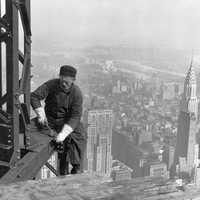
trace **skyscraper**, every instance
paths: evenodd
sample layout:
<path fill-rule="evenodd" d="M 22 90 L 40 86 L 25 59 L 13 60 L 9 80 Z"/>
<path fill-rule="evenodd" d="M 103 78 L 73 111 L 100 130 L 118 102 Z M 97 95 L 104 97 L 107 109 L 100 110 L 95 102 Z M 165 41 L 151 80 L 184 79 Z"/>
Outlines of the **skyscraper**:
<path fill-rule="evenodd" d="M 87 117 L 88 125 L 87 134 L 88 132 L 87 146 L 86 161 L 87 165 L 86 170 L 90 172 L 96 172 L 102 175 L 110 175 L 111 170 L 112 166 L 111 143 L 112 145 L 112 110 L 89 110 L 88 113 Z"/>
<path fill-rule="evenodd" d="M 198 123 L 198 101 L 196 93 L 196 78 L 194 68 L 191 61 L 191 64 L 184 82 L 184 90 L 180 104 L 180 112 L 178 122 L 178 129 L 176 146 L 175 151 L 174 163 L 172 172 L 175 172 L 179 174 L 182 172 L 185 172 L 191 177 L 194 172 L 195 164 L 196 163 L 197 163 L 198 156 L 198 152 L 196 149 L 198 148 L 198 144 L 196 142 L 196 135 L 199 130 Z"/>

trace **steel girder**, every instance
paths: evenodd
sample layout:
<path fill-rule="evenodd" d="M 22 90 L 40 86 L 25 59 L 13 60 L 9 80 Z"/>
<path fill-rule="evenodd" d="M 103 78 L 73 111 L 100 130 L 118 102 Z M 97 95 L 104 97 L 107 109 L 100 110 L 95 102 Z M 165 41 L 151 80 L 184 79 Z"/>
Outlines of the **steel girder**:
<path fill-rule="evenodd" d="M 47 161 L 53 152 L 55 147 L 50 133 L 40 132 L 31 125 L 30 118 L 30 90 L 31 68 L 31 37 L 30 14 L 30 0 L 6 0 L 6 12 L 4 16 L 0 18 L 0 42 L 6 44 L 6 58 L 4 58 L 1 52 L 2 48 L 0 44 L 0 176 L 1 180 L 0 183 L 7 183 L 24 180 L 31 179 L 35 177 L 42 166 L 45 165 L 54 173 L 58 176 L 58 173 Z M 19 43 L 18 39 L 19 35 L 18 25 L 19 27 L 18 16 L 19 14 L 21 19 L 24 33 L 24 52 L 19 50 Z M 3 87 L 5 83 L 3 83 L 3 69 L 2 60 L 6 59 L 6 93 L 3 93 Z M 19 76 L 19 62 L 21 62 L 23 66 L 22 74 Z M 19 141 L 20 135 L 23 139 L 23 146 L 20 146 Z M 21 101 L 21 96 L 23 97 Z"/>
<path fill-rule="evenodd" d="M 46 164 L 57 176 L 58 174 L 57 172 L 47 161 L 54 151 L 54 145 L 51 137 L 49 137 L 46 133 L 42 132 L 38 132 L 32 131 L 30 133 L 30 139 L 31 143 L 29 149 L 17 163 L 3 176 L 0 181 L 1 184 L 5 184 L 12 183 L 18 181 L 22 181 L 35 178 L 40 168 Z"/>
<path fill-rule="evenodd" d="M 30 36 L 31 38 L 30 23 L 30 0 L 5 0 L 5 15 L 0 18 L 0 43 L 1 41 L 0 50 L 0 134 L 0 177 L 4 175 L 6 171 L 13 167 L 20 158 L 19 133 L 20 135 L 20 121 L 27 128 L 28 126 L 27 121 L 24 120 L 28 118 L 30 103 L 30 85 L 31 49 L 31 43 Z M 24 33 L 24 53 L 19 53 L 19 25 L 18 18 L 20 12 L 21 20 L 23 25 Z M 22 75 L 19 74 L 19 64 L 20 60 L 23 63 Z M 5 55 L 2 54 L 2 43 L 5 43 Z M 28 129 L 24 129 L 23 133 L 25 140 Z M 23 101 L 20 101 L 20 96 L 23 96 Z M 3 65 L 3 60 L 7 63 Z M 5 92 L 3 92 L 3 88 L 5 88 Z M 26 114 L 23 110 L 27 110 Z M 22 110 L 24 106 L 26 109 Z M 25 147 L 26 145 L 26 139 L 25 141 Z"/>

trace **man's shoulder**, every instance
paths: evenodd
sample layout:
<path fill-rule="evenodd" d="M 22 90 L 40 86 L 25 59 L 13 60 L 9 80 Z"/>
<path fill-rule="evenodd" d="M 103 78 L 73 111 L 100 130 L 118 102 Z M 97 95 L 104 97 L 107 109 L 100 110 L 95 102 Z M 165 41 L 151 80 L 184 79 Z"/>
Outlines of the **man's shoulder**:
<path fill-rule="evenodd" d="M 80 87 L 76 84 L 73 84 L 73 88 L 76 90 L 77 90 L 81 91 Z"/>
<path fill-rule="evenodd" d="M 55 78 L 56 79 L 51 79 L 44 83 L 46 84 L 46 85 L 50 87 L 57 86 L 59 83 L 59 79 Z"/>
<path fill-rule="evenodd" d="M 82 97 L 82 93 L 81 90 L 79 86 L 75 84 L 73 84 L 73 92 L 77 95 L 81 95 Z"/>

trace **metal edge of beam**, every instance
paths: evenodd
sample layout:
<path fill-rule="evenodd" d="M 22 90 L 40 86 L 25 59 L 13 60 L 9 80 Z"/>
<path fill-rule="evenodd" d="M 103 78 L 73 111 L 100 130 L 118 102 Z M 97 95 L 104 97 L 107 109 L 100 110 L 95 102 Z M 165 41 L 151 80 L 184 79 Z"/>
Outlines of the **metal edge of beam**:
<path fill-rule="evenodd" d="M 4 94 L 0 99 L 0 103 L 1 107 L 4 103 L 6 103 L 9 97 L 8 93 Z"/>
<path fill-rule="evenodd" d="M 10 167 L 10 164 L 9 163 L 4 161 L 0 161 L 0 166 L 3 166 Z"/>
<path fill-rule="evenodd" d="M 2 67 L 2 42 L 0 42 L 0 99 L 2 97 L 3 93 L 3 85 L 2 80 L 3 82 L 2 70 L 3 72 Z M 2 13 L 2 3 L 0 0 L 0 17 Z M 0 105 L 0 109 L 2 109 L 2 105 Z M 0 32 L 1 30 L 1 26 L 3 25 L 0 25 Z M 2 20 L 2 16 L 1 19 L 0 20 Z"/>
<path fill-rule="evenodd" d="M 24 93 L 25 91 L 24 99 L 24 103 L 27 105 L 29 117 L 30 115 L 30 99 L 31 83 L 31 65 L 32 67 L 31 60 L 31 35 L 27 38 L 24 34 L 24 52 L 28 57 L 28 61 L 27 66 L 28 64 L 29 68 L 27 76 L 29 78 L 25 79 L 27 80 L 26 88 L 25 86 L 24 90 L 25 88 Z M 25 3 L 27 13 L 29 21 L 29 25 L 31 28 L 31 0 L 26 0 Z M 27 40 L 28 38 L 28 42 Z M 28 56 L 27 54 L 28 52 Z"/>
<path fill-rule="evenodd" d="M 23 65 L 24 63 L 24 55 L 19 49 L 18 52 L 19 56 L 19 60 Z"/>
<path fill-rule="evenodd" d="M 23 27 L 25 34 L 27 37 L 30 36 L 31 36 L 31 32 L 30 19 L 30 15 L 29 11 L 30 13 L 29 4 L 30 6 L 29 2 L 27 3 L 28 2 L 24 0 L 20 0 L 19 2 L 18 0 L 18 6 L 17 6 L 19 9 L 20 14 Z"/>
<path fill-rule="evenodd" d="M 29 83 L 30 73 L 30 64 L 29 59 L 30 61 L 30 56 L 26 51 L 24 58 L 23 66 L 22 75 L 20 82 L 20 90 L 22 93 L 26 93 L 27 90 L 26 89 L 28 81 Z"/>
<path fill-rule="evenodd" d="M 45 165 L 47 168 L 57 176 L 59 176 L 59 174 L 57 170 L 47 161 Z"/>

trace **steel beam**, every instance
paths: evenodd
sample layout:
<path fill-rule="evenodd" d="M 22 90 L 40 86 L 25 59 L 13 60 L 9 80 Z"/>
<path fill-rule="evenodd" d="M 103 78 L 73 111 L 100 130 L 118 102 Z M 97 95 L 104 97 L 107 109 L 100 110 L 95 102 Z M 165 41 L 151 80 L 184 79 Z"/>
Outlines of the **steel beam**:
<path fill-rule="evenodd" d="M 57 176 L 59 176 L 59 174 L 57 170 L 48 162 L 46 162 L 45 166 L 52 172 Z"/>
<path fill-rule="evenodd" d="M 8 93 L 7 93 L 3 95 L 0 100 L 0 106 L 2 106 L 6 101 L 7 103 L 8 97 L 9 99 Z"/>
<path fill-rule="evenodd" d="M 47 136 L 52 134 L 50 133 L 40 133 L 37 128 L 31 128 L 30 115 L 30 90 L 31 68 L 31 42 L 30 4 L 30 0 L 6 0 L 6 13 L 4 17 L 0 19 L 0 31 L 6 44 L 6 93 L 2 97 L 2 69 L 1 62 L 2 56 L 0 48 L 0 129 L 0 171 L 1 183 L 7 183 L 24 180 L 31 179 L 35 177 L 42 166 L 46 164 L 55 174 L 59 174 L 56 171 L 47 161 L 54 151 L 53 137 Z M 19 49 L 18 39 L 19 35 L 18 25 L 19 27 L 18 18 L 18 13 L 20 13 L 24 31 L 24 52 L 22 53 Z M 24 145 L 20 150 L 19 141 L 19 135 L 20 133 L 24 134 Z M 19 62 L 23 64 L 22 76 L 19 82 Z M 20 102 L 19 95 L 24 95 L 24 101 Z M 4 111 L 1 109 L 3 104 L 6 104 L 6 110 Z"/>
<path fill-rule="evenodd" d="M 52 142 L 52 138 L 47 135 L 42 134 L 38 132 L 32 132 L 30 133 L 31 139 L 31 141 L 35 141 L 35 147 L 31 148 L 32 149 L 27 151 L 30 151 L 26 153 L 23 158 L 18 161 L 1 179 L 1 183 L 4 184 L 10 183 L 18 181 L 21 181 L 29 179 L 33 179 L 37 174 L 42 166 L 45 165 L 50 156 L 53 154 L 54 150 L 54 146 Z"/>
<path fill-rule="evenodd" d="M 2 83 L 3 85 L 2 80 L 2 43 L 0 43 L 0 99 L 2 96 L 3 90 Z M 0 33 L 1 31 L 1 30 L 4 25 L 4 23 L 2 23 L 2 18 L 0 18 Z M 1 4 L 1 0 L 0 3 L 0 17 L 1 15 L 1 6 L 2 8 Z M 0 106 L 0 110 L 2 108 L 1 104 Z"/>
<path fill-rule="evenodd" d="M 6 92 L 2 97 L 2 63 L 1 44 L 0 47 L 0 110 L 3 104 L 6 104 L 5 111 L 9 117 L 9 120 L 1 112 L 0 118 L 0 122 L 7 124 L 12 128 L 1 129 L 6 132 L 0 135 L 1 142 L 1 146 L 6 146 L 13 147 L 10 149 L 6 148 L 0 149 L 0 161 L 5 161 L 5 156 L 7 162 L 8 160 L 11 167 L 20 159 L 19 139 L 20 125 L 21 118 L 24 126 L 24 135 L 26 135 L 28 123 L 30 123 L 30 120 L 28 120 L 30 113 L 30 87 L 31 47 L 31 42 L 30 35 L 31 37 L 30 22 L 30 0 L 5 0 L 5 14 L 0 20 L 0 42 L 5 42 L 6 46 L 6 88 Z M 18 26 L 19 28 L 18 17 L 19 11 L 24 29 L 24 55 L 20 52 L 19 54 L 19 40 L 18 42 L 19 33 Z M 19 82 L 19 61 L 23 61 L 23 71 L 21 81 L 21 88 Z M 0 162 L 0 176 L 2 176 L 5 171 Z M 24 94 L 24 102 L 20 102 L 19 98 L 20 94 Z M 23 104 L 23 108 L 26 107 L 26 109 L 23 109 L 21 103 Z M 22 111 L 26 110 L 26 114 Z"/>
<path fill-rule="evenodd" d="M 21 17 L 23 27 L 25 34 L 27 37 L 30 36 L 31 36 L 31 32 L 30 19 L 30 0 L 19 0 L 18 3 L 18 5 Z"/>
<path fill-rule="evenodd" d="M 19 49 L 18 52 L 19 56 L 19 60 L 23 65 L 24 63 L 24 55 Z"/>
<path fill-rule="evenodd" d="M 22 79 L 22 83 L 21 88 L 23 90 L 24 94 L 24 102 L 27 106 L 28 110 L 28 114 L 30 115 L 30 97 L 31 79 L 31 13 L 30 4 L 30 0 L 20 0 L 21 3 L 23 3 L 20 10 L 22 20 L 24 28 L 24 63 Z"/>
<path fill-rule="evenodd" d="M 10 26 L 10 32 L 12 36 L 13 37 L 8 37 L 6 41 L 6 69 L 7 93 L 8 97 L 7 104 L 7 111 L 12 117 L 12 123 L 11 121 L 12 129 L 12 136 L 11 140 L 13 145 L 12 155 L 9 156 L 11 156 L 10 163 L 13 164 L 17 161 L 18 153 L 17 153 L 19 146 L 19 114 L 18 109 L 16 106 L 18 102 L 17 101 L 17 95 L 19 92 L 19 75 L 18 54 L 18 45 L 19 47 L 18 40 L 18 10 L 16 6 L 14 5 L 12 0 L 7 0 L 6 3 L 6 15 L 7 21 Z"/>

